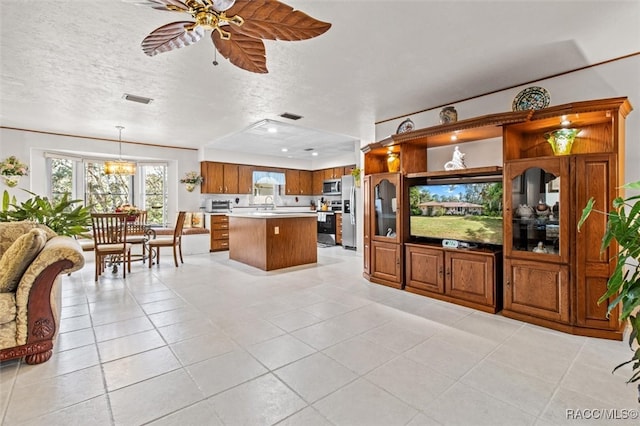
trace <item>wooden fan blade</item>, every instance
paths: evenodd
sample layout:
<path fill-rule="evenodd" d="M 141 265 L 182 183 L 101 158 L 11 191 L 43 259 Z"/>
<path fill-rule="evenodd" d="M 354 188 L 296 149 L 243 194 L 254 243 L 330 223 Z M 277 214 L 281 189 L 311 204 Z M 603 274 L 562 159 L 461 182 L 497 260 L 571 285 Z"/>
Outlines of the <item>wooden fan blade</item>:
<path fill-rule="evenodd" d="M 230 17 L 237 15 L 244 19 L 244 25 L 234 27 L 236 31 L 255 38 L 292 41 L 308 39 L 321 35 L 330 28 L 331 24 L 317 20 L 304 13 L 276 0 L 237 0 L 234 6 L 227 11 L 226 15 Z"/>
<path fill-rule="evenodd" d="M 216 48 L 220 53 L 233 64 L 248 71 L 256 73 L 268 73 L 266 65 L 266 55 L 264 43 L 260 40 L 235 31 L 235 27 L 228 26 L 227 28 L 231 34 L 231 38 L 227 40 L 222 39 L 218 31 L 212 31 L 212 40 Z"/>
<path fill-rule="evenodd" d="M 156 10 L 173 11 L 191 13 L 191 8 L 186 5 L 183 1 L 179 0 L 147 0 L 144 2 Z"/>
<path fill-rule="evenodd" d="M 145 54 L 149 56 L 153 56 L 160 53 L 180 48 L 193 44 L 201 39 L 205 35 L 205 31 L 202 27 L 198 26 L 189 31 L 187 28 L 194 25 L 194 22 L 184 21 L 170 23 L 158 28 L 150 33 L 141 43 L 142 48 Z"/>

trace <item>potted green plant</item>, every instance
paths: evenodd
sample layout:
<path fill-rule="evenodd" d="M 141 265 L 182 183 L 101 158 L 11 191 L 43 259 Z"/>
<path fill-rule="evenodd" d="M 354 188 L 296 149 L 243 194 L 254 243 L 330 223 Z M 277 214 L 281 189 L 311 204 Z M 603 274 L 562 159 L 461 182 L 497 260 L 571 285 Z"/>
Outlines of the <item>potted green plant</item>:
<path fill-rule="evenodd" d="M 355 167 L 351 172 L 351 174 L 354 178 L 354 182 L 356 187 L 360 187 L 361 177 L 361 170 L 359 167 Z"/>
<path fill-rule="evenodd" d="M 68 194 L 64 194 L 60 200 L 56 202 L 52 202 L 46 197 L 42 197 L 31 192 L 26 191 L 34 197 L 18 204 L 15 198 L 9 199 L 9 194 L 5 189 L 2 200 L 2 205 L 0 211 L 0 222 L 26 221 L 32 221 L 46 225 L 59 235 L 75 236 L 86 234 L 91 225 L 91 216 L 90 209 L 81 205 L 75 206 L 83 200 L 71 200 Z"/>
<path fill-rule="evenodd" d="M 638 262 L 640 258 L 640 194 L 626 198 L 618 197 L 614 199 L 612 204 L 613 210 L 606 212 L 594 209 L 594 198 L 590 199 L 584 209 L 578 224 L 578 230 L 593 211 L 607 216 L 607 230 L 602 239 L 601 250 L 604 251 L 613 241 L 617 242 L 619 249 L 615 268 L 608 281 L 606 293 L 600 297 L 598 302 L 602 303 L 611 297 L 615 297 L 608 307 L 609 314 L 616 306 L 620 305 L 620 317 L 621 321 L 629 320 L 631 331 L 628 342 L 633 354 L 631 359 L 615 367 L 613 371 L 633 362 L 632 374 L 627 383 L 640 381 L 640 314 L 637 309 L 640 304 L 640 266 Z M 640 190 L 640 181 L 624 185 L 623 188 L 627 189 Z"/>

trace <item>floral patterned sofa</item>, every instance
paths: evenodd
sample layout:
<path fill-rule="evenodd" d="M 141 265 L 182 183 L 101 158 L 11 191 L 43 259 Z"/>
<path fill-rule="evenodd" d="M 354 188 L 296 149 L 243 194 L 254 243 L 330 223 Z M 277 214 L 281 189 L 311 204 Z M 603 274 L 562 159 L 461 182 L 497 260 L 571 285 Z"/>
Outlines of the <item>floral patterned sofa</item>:
<path fill-rule="evenodd" d="M 30 222 L 0 222 L 0 361 L 24 357 L 27 364 L 38 364 L 46 361 L 51 357 L 54 340 L 58 331 L 60 307 L 60 275 L 81 269 L 85 265 L 80 245 L 71 237 L 59 236 L 46 226 Z"/>

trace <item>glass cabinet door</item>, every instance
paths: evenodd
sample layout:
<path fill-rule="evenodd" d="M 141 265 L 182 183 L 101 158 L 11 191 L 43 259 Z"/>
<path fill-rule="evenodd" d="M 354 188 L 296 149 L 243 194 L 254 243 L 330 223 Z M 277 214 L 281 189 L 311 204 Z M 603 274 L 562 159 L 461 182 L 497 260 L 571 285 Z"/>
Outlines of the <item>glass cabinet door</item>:
<path fill-rule="evenodd" d="M 504 192 L 505 196 L 505 251 L 511 256 L 533 259 L 545 259 L 549 261 L 564 262 L 568 257 L 568 238 L 566 225 L 567 221 L 568 193 L 567 174 L 563 172 L 568 166 L 566 159 L 546 159 L 544 160 L 508 163 L 506 168 Z"/>
<path fill-rule="evenodd" d="M 398 229 L 398 212 L 397 195 L 398 191 L 397 184 L 397 179 L 382 177 L 374 182 L 372 198 L 374 211 L 373 233 L 374 237 L 385 237 L 396 240 Z"/>

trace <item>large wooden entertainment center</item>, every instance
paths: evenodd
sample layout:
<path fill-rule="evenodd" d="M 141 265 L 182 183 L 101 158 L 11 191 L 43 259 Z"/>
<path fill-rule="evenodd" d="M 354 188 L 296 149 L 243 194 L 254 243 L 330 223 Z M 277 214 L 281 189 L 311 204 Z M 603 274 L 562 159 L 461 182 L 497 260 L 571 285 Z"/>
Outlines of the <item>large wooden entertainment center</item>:
<path fill-rule="evenodd" d="M 589 198 L 595 197 L 597 209 L 608 210 L 624 181 L 625 118 L 632 109 L 626 97 L 577 102 L 538 110 L 498 113 L 393 135 L 364 147 L 364 276 L 372 282 L 471 307 L 574 334 L 622 340 L 623 327 L 616 312 L 606 316 L 608 303 L 597 304 L 598 298 L 605 292 L 608 278 L 614 267 L 615 246 L 600 254 L 601 239 L 606 227 L 606 216 L 593 214 L 579 233 L 576 226 L 581 213 Z M 446 248 L 436 242 L 424 242 L 411 237 L 409 187 L 423 183 L 469 181 L 489 177 L 501 179 L 503 186 L 503 247 Z M 427 159 L 431 148 L 460 145 L 462 149 L 465 143 L 491 140 L 502 138 L 502 165 L 443 171 L 427 170 Z M 570 122 L 569 127 L 579 129 L 571 154 L 555 156 L 545 134 L 566 126 L 562 121 Z M 399 172 L 388 173 L 387 160 L 390 152 L 400 157 Z M 530 211 L 539 203 L 550 208 Z"/>

